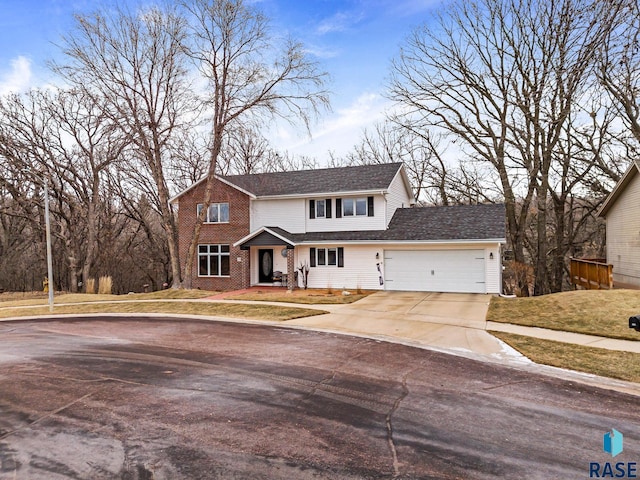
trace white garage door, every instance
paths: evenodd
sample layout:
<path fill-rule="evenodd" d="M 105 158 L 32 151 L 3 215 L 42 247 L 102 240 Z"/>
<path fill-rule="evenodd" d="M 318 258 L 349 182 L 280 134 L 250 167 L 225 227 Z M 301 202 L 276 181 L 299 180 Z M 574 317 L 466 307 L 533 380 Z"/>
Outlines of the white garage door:
<path fill-rule="evenodd" d="M 448 292 L 481 293 L 486 293 L 484 250 L 458 250 L 416 251 L 388 250 L 384 255 L 385 289 L 392 290 Z"/>

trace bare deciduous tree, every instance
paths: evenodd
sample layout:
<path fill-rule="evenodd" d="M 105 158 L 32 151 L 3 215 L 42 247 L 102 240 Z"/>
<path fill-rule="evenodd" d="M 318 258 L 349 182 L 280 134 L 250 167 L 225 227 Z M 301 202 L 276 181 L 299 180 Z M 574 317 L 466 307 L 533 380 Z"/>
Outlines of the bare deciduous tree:
<path fill-rule="evenodd" d="M 620 16 L 620 22 L 612 29 L 599 50 L 598 74 L 602 83 L 615 101 L 619 111 L 629 130 L 638 142 L 640 142 L 640 6 L 637 0 L 631 0 L 625 7 Z"/>
<path fill-rule="evenodd" d="M 281 42 L 270 27 L 268 20 L 255 6 L 241 0 L 197 0 L 181 4 L 188 14 L 190 32 L 185 47 L 203 77 L 207 80 L 206 105 L 211 116 L 210 131 L 209 159 L 203 204 L 210 204 L 218 161 L 227 131 L 233 127 L 237 128 L 243 123 L 271 118 L 297 118 L 307 126 L 311 116 L 321 107 L 328 105 L 328 96 L 324 88 L 326 74 L 321 71 L 300 43 L 289 40 Z M 185 267 L 185 282 L 189 286 L 196 248 L 203 219 L 207 209 L 203 208 L 193 233 L 187 255 Z"/>
<path fill-rule="evenodd" d="M 224 175 L 233 174 L 239 174 L 243 175 L 263 172 L 269 169 L 269 145 L 267 141 L 256 129 L 241 127 L 228 130 L 217 163 L 217 170 Z"/>
<path fill-rule="evenodd" d="M 154 181 L 157 194 L 157 207 L 161 215 L 170 254 L 174 288 L 181 286 L 181 275 L 176 222 L 168 203 L 170 196 L 165 170 L 173 138 L 192 116 L 194 106 L 187 80 L 183 51 L 185 32 L 184 18 L 173 9 L 152 7 L 141 11 L 129 12 L 120 9 L 76 16 L 75 30 L 62 39 L 67 62 L 53 65 L 54 70 L 63 76 L 67 82 L 99 100 L 103 106 L 103 112 L 118 128 L 127 141 L 134 145 Z"/>
<path fill-rule="evenodd" d="M 390 96 L 402 105 L 406 121 L 417 131 L 439 128 L 454 136 L 470 158 L 492 165 L 505 199 L 509 240 L 514 250 L 515 261 L 521 264 L 527 263 L 525 248 L 534 240 L 535 294 L 549 293 L 548 272 L 548 194 L 552 188 L 549 179 L 554 162 L 569 119 L 590 86 L 598 46 L 612 29 L 620 4 L 608 1 L 564 0 L 556 2 L 534 2 L 529 0 L 503 1 L 478 0 L 474 2 L 460 2 L 447 6 L 438 28 L 426 27 L 417 30 L 409 37 L 399 57 L 393 64 Z M 535 204 L 535 235 L 530 233 L 530 213 Z M 520 284 L 520 288 L 526 295 L 529 286 Z"/>

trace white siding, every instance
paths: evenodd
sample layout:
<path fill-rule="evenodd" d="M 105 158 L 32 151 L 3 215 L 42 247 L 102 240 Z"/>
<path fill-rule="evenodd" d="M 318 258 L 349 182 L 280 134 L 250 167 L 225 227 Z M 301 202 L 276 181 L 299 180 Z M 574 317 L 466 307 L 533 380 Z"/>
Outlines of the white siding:
<path fill-rule="evenodd" d="M 306 212 L 304 199 L 275 199 L 261 200 L 251 200 L 250 221 L 250 231 L 253 232 L 264 226 L 279 227 L 291 233 L 305 233 L 305 214 Z"/>
<path fill-rule="evenodd" d="M 501 249 L 500 243 L 493 246 L 485 248 L 485 266 L 486 288 L 486 293 L 501 293 L 502 278 Z M 491 257 L 493 254 L 493 260 Z"/>
<path fill-rule="evenodd" d="M 321 218 L 309 219 L 309 199 L 305 199 L 305 211 L 304 216 L 306 223 L 306 232 L 321 232 L 365 230 L 382 230 L 386 229 L 385 216 L 385 201 L 384 196 L 380 195 L 373 195 L 374 199 L 374 216 L 353 216 L 336 218 L 336 198 L 366 198 L 366 195 L 362 195 L 350 197 L 319 197 L 314 200 L 321 200 L 330 198 L 332 206 L 331 218 Z"/>
<path fill-rule="evenodd" d="M 401 173 L 399 173 L 391 183 L 386 199 L 386 222 L 385 229 L 391 220 L 397 208 L 406 208 L 411 206 L 412 200 L 412 193 L 407 191 L 407 189 Z"/>
<path fill-rule="evenodd" d="M 640 286 L 640 175 L 636 175 L 627 186 L 606 215 L 606 236 L 607 262 L 613 265 L 613 273 L 614 281 Z"/>
<path fill-rule="evenodd" d="M 344 267 L 330 266 L 323 266 L 311 267 L 308 279 L 308 288 L 326 288 L 330 287 L 337 290 L 347 289 L 352 290 L 359 288 L 367 290 L 383 289 L 379 282 L 379 276 L 376 265 L 378 262 L 382 262 L 383 252 L 382 248 L 371 246 L 353 246 L 337 244 L 335 245 L 318 245 L 317 248 L 344 247 Z M 296 248 L 296 269 L 301 263 L 310 262 L 310 247 L 305 246 Z M 380 253 L 380 260 L 376 260 L 376 253 Z M 301 278 L 298 285 L 302 286 Z"/>
<path fill-rule="evenodd" d="M 377 266 L 378 262 L 384 279 L 384 250 L 428 251 L 480 250 L 484 251 L 486 293 L 500 293 L 501 278 L 500 245 L 494 244 L 430 245 L 432 246 L 399 244 L 387 245 L 350 245 L 336 244 L 334 245 L 317 245 L 316 248 L 327 248 L 340 246 L 344 248 L 344 267 L 330 266 L 319 266 L 310 268 L 309 281 L 309 288 L 355 289 L 360 288 L 370 290 L 385 289 L 384 285 L 380 286 Z M 304 246 L 295 248 L 295 264 L 296 268 L 303 262 L 310 263 L 310 246 Z M 380 259 L 375 259 L 378 252 Z M 492 252 L 494 259 L 489 258 Z M 301 278 L 298 286 L 302 286 Z"/>

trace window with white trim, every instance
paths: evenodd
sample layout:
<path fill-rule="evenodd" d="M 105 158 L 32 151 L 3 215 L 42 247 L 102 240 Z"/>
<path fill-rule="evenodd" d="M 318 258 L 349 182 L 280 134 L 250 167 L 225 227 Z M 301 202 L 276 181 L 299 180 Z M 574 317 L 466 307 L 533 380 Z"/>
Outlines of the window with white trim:
<path fill-rule="evenodd" d="M 205 215 L 204 223 L 229 223 L 229 203 L 211 203 Z M 200 215 L 201 210 L 204 206 L 203 204 L 197 204 L 197 215 Z"/>
<path fill-rule="evenodd" d="M 336 218 L 359 216 L 363 216 L 374 217 L 374 196 L 367 196 L 369 197 L 353 198 L 336 198 Z M 330 210 L 330 200 L 327 200 L 327 209 Z"/>
<path fill-rule="evenodd" d="M 198 245 L 198 275 L 202 277 L 223 277 L 230 276 L 230 245 Z"/>
<path fill-rule="evenodd" d="M 310 267 L 323 266 L 336 266 L 341 268 L 344 267 L 344 247 L 333 247 L 329 248 L 310 248 Z"/>
<path fill-rule="evenodd" d="M 367 198 L 343 198 L 342 201 L 343 216 L 367 216 Z"/>
<path fill-rule="evenodd" d="M 326 204 L 325 200 L 316 200 L 315 204 L 316 208 L 316 218 L 325 218 L 326 214 Z"/>

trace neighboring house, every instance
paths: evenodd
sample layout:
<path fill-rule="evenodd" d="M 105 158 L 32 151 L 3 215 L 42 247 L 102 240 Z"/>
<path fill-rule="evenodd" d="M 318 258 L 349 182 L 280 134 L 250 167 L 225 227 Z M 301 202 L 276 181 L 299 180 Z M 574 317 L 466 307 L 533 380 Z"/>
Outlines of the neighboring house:
<path fill-rule="evenodd" d="M 640 166 L 639 162 L 634 162 L 617 184 L 599 211 L 598 215 L 606 219 L 606 261 L 613 266 L 613 282 L 618 286 L 635 286 L 640 287 L 640 174 Z"/>
<path fill-rule="evenodd" d="M 312 288 L 412 290 L 417 291 L 497 293 L 501 290 L 501 248 L 505 241 L 505 207 L 500 204 L 416 208 L 408 178 L 401 163 L 260 174 L 217 177 L 211 205 L 200 235 L 192 282 L 194 288 L 225 290 L 243 288 L 253 285 L 271 285 L 279 281 L 302 287 L 302 277 L 296 270 L 305 264 L 309 266 L 308 286 Z M 185 259 L 197 214 L 202 205 L 205 183 L 203 179 L 171 199 L 171 203 L 178 206 L 180 257 Z"/>

